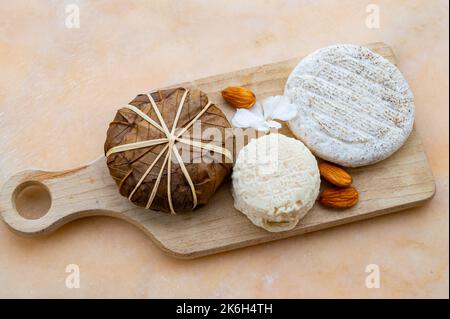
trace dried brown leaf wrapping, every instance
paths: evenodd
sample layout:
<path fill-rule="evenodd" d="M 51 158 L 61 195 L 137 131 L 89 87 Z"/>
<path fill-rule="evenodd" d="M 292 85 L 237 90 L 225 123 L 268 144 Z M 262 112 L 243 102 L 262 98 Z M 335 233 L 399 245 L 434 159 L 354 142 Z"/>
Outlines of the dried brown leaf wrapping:
<path fill-rule="evenodd" d="M 143 174 L 165 146 L 164 144 L 112 154 L 107 159 L 107 164 L 111 175 L 116 182 L 122 195 L 128 197 Z M 152 139 L 165 138 L 164 134 L 131 110 L 122 108 L 117 113 L 107 132 L 107 136 L 104 147 L 105 153 L 114 146 Z M 185 165 L 194 184 L 199 206 L 206 204 L 217 189 L 231 172 L 232 163 L 207 163 L 203 162 L 197 163 L 191 161 Z M 176 212 L 188 211 L 192 209 L 193 203 L 192 193 L 178 163 L 172 161 L 171 174 L 172 203 Z M 183 88 L 156 91 L 152 95 L 168 127 L 171 128 L 181 99 L 184 92 Z M 205 93 L 197 90 L 190 90 L 186 98 L 178 123 L 177 128 L 183 127 L 193 119 L 209 101 Z M 225 146 L 225 129 L 231 127 L 223 112 L 213 104 L 199 119 L 201 123 L 201 132 L 212 127 L 217 128 L 222 134 L 222 146 Z M 132 197 L 131 201 L 137 205 L 145 207 L 162 164 L 165 156 L 163 155 Z M 156 194 L 150 209 L 170 212 L 167 195 L 167 168 L 165 168 Z M 159 121 L 149 102 L 149 97 L 141 93 L 130 104 L 136 107 L 158 123 Z M 202 151 L 189 146 L 192 158 L 198 158 Z M 211 137 L 202 137 L 201 141 L 206 143 L 211 142 Z M 188 131 L 192 137 L 193 126 Z"/>

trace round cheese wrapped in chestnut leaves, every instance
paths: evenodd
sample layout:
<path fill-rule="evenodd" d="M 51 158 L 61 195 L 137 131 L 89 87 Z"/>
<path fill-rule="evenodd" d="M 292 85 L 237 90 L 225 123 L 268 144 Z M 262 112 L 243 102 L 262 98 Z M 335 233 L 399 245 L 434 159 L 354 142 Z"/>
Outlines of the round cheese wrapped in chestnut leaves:
<path fill-rule="evenodd" d="M 187 211 L 199 206 L 206 204 L 231 171 L 232 163 L 225 147 L 225 130 L 231 127 L 223 112 L 209 101 L 205 93 L 197 90 L 187 90 L 183 88 L 162 90 L 149 94 L 140 94 L 127 106 L 119 110 L 109 127 L 104 147 L 110 173 L 118 186 L 121 195 L 128 197 L 134 204 L 154 210 L 173 213 Z M 183 159 L 181 166 L 179 158 Z"/>

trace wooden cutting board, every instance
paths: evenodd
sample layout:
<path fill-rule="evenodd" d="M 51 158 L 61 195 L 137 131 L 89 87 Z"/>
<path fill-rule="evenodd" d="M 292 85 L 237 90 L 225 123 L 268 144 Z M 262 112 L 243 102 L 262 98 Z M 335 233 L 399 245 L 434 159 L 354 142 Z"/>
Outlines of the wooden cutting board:
<path fill-rule="evenodd" d="M 391 157 L 375 165 L 349 170 L 354 178 L 354 185 L 360 192 L 360 201 L 355 207 L 343 211 L 328 209 L 316 204 L 303 220 L 291 231 L 278 233 L 270 233 L 253 225 L 245 216 L 233 208 L 229 182 L 222 186 L 212 199 L 209 204 L 191 213 L 173 215 L 145 210 L 134 205 L 125 198 L 119 195 L 117 187 L 110 176 L 103 156 L 85 166 L 71 170 L 56 172 L 37 170 L 25 170 L 11 177 L 3 186 L 0 198 L 0 210 L 3 221 L 18 234 L 32 236 L 48 233 L 75 219 L 88 216 L 103 215 L 121 218 L 137 226 L 150 236 L 157 246 L 173 256 L 181 258 L 193 258 L 275 240 L 361 220 L 417 206 L 433 196 L 435 191 L 435 183 L 422 144 L 417 134 L 414 130 L 405 145 Z M 211 100 L 224 110 L 229 119 L 233 112 L 220 95 L 221 90 L 230 85 L 246 86 L 252 89 L 260 100 L 266 96 L 282 94 L 285 82 L 289 74 L 300 58 L 251 68 L 181 84 L 176 86 L 194 87 L 206 92 Z M 18 214 L 15 203 L 20 192 L 30 184 L 47 189 L 51 197 L 51 206 L 47 214 L 38 219 L 27 219 Z M 383 43 L 366 45 L 395 64 L 395 58 L 391 49 Z M 284 133 L 291 134 L 285 127 Z"/>

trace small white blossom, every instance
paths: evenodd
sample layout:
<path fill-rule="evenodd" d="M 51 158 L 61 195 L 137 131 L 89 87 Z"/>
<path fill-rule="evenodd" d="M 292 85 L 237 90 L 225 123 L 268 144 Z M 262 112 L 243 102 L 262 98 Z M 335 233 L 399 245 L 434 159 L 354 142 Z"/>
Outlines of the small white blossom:
<path fill-rule="evenodd" d="M 295 105 L 291 104 L 287 96 L 272 96 L 265 99 L 261 104 L 257 102 L 252 108 L 248 109 L 241 108 L 237 110 L 232 120 L 232 125 L 241 128 L 253 128 L 259 131 L 267 131 L 271 128 L 275 128 L 277 129 L 281 128 L 281 124 L 275 120 L 287 121 L 293 118 L 297 115 L 297 109 Z"/>

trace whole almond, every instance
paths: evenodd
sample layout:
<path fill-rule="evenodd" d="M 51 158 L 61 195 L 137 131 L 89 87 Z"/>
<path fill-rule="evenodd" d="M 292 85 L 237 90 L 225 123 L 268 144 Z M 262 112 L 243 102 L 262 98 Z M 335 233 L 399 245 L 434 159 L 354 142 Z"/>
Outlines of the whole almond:
<path fill-rule="evenodd" d="M 340 187 L 349 187 L 352 183 L 352 179 L 351 175 L 341 168 L 331 164 L 323 162 L 318 165 L 319 167 L 320 174 L 324 179 L 333 184 Z"/>
<path fill-rule="evenodd" d="M 246 88 L 242 87 L 236 87 L 230 86 L 232 87 L 228 87 L 221 92 L 223 97 L 228 103 L 237 108 L 251 108 L 256 102 L 256 98 L 254 93 L 250 90 Z"/>
<path fill-rule="evenodd" d="M 359 197 L 358 191 L 353 187 L 346 188 L 333 188 L 327 189 L 322 192 L 319 197 L 319 202 L 323 205 L 328 207 L 337 208 L 349 208 L 357 204 Z"/>

